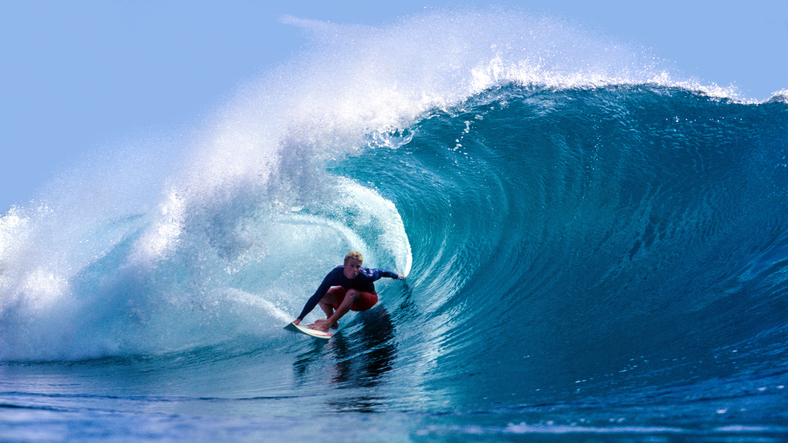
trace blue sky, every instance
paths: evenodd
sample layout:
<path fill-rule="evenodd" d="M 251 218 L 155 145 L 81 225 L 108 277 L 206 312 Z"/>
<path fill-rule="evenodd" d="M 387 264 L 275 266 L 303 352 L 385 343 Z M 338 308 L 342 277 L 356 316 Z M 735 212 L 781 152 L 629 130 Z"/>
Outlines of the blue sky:
<path fill-rule="evenodd" d="M 396 2 L 290 0 L 272 5 L 263 2 L 226 0 L 213 2 L 170 0 L 153 1 L 97 0 L 45 1 L 3 0 L 0 4 L 0 130 L 0 215 L 14 204 L 26 205 L 47 182 L 82 156 L 106 148 L 125 138 L 136 138 L 189 125 L 215 110 L 241 84 L 285 61 L 307 43 L 301 30 L 278 21 L 283 14 L 336 23 L 375 25 L 394 22 L 399 18 L 424 12 L 464 6 L 483 8 L 493 5 L 514 6 L 528 13 L 548 15 L 615 39 L 634 48 L 648 48 L 658 57 L 672 61 L 677 71 L 708 84 L 735 85 L 743 98 L 762 100 L 779 90 L 788 89 L 788 0 L 713 1 L 663 0 L 656 2 L 559 0 L 483 1 L 422 1 L 400 0 Z"/>

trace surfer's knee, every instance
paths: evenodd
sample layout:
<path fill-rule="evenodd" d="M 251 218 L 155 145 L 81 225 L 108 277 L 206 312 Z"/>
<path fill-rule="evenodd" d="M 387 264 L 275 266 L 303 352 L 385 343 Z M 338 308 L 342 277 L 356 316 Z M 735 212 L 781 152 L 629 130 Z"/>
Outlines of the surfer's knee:
<path fill-rule="evenodd" d="M 346 298 L 349 298 L 355 302 L 360 296 L 360 292 L 358 290 L 354 289 L 349 289 L 346 294 Z"/>

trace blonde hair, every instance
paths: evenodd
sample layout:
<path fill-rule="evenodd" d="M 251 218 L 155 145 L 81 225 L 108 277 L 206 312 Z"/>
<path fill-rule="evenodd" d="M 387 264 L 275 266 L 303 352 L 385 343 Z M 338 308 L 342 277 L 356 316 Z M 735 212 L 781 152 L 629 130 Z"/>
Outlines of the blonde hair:
<path fill-rule="evenodd" d="M 359 261 L 363 263 L 363 258 L 360 252 L 352 251 L 347 254 L 344 259 L 344 264 L 347 264 L 350 259 L 354 259 Z"/>

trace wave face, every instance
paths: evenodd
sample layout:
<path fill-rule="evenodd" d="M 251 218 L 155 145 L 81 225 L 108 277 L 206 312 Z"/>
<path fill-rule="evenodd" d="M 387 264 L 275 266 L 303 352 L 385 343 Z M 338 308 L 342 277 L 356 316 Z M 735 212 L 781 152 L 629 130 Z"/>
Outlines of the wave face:
<path fill-rule="evenodd" d="M 315 35 L 315 50 L 246 89 L 202 129 L 182 140 L 140 144 L 66 173 L 28 207 L 16 207 L 0 219 L 0 357 L 7 367 L 65 365 L 59 381 L 81 364 L 86 394 L 116 384 L 135 402 L 162 393 L 189 399 L 190 412 L 215 414 L 219 407 L 209 394 L 245 402 L 226 407 L 226 414 L 305 409 L 310 411 L 485 412 L 499 421 L 485 428 L 458 425 L 474 418 L 419 420 L 429 432 L 543 432 L 528 423 L 609 423 L 611 414 L 641 425 L 668 424 L 695 429 L 708 422 L 728 424 L 726 411 L 739 411 L 733 424 L 772 426 L 784 422 L 788 324 L 785 319 L 788 281 L 787 154 L 788 106 L 782 95 L 764 103 L 745 103 L 711 89 L 675 82 L 645 58 L 552 21 L 501 12 L 419 16 L 387 28 L 340 27 L 289 18 Z M 351 249 L 362 251 L 366 265 L 408 274 L 407 283 L 380 281 L 381 302 L 374 310 L 348 319 L 337 341 L 320 350 L 280 329 L 297 314 L 324 275 Z M 95 369 L 120 362 L 132 371 L 151 371 L 172 384 L 154 389 Z M 225 379 L 214 389 L 208 373 L 243 373 L 243 382 Z M 332 386 L 323 386 L 321 372 L 332 368 Z M 203 382 L 204 389 L 176 381 L 187 378 Z M 151 399 L 149 410 L 173 412 Z M 118 411 L 118 393 L 105 409 Z M 268 394 L 277 406 L 260 406 Z"/>
<path fill-rule="evenodd" d="M 352 175 L 369 177 L 384 195 L 394 195 L 414 249 L 413 300 L 418 325 L 439 343 L 436 364 L 441 368 L 464 368 L 439 375 L 454 387 L 455 377 L 472 376 L 465 393 L 475 399 L 538 391 L 573 396 L 580 389 L 599 393 L 629 382 L 655 384 L 704 376 L 724 377 L 737 372 L 744 360 L 749 371 L 769 370 L 785 358 L 788 221 L 785 217 L 785 193 L 788 177 L 785 160 L 788 107 L 783 103 L 745 105 L 675 88 L 650 85 L 614 85 L 598 88 L 561 90 L 507 84 L 478 94 L 450 110 L 433 112 L 412 127 L 410 141 L 396 150 L 370 150 L 350 170 Z"/>

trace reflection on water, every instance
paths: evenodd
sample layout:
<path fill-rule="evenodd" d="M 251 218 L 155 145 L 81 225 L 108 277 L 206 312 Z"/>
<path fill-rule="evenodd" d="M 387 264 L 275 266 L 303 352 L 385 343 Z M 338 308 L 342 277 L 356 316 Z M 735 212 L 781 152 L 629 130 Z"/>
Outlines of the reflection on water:
<path fill-rule="evenodd" d="M 385 383 L 385 374 L 393 368 L 396 351 L 394 327 L 389 314 L 385 307 L 381 305 L 370 310 L 358 314 L 329 341 L 315 340 L 309 350 L 298 355 L 293 365 L 296 382 L 300 385 L 307 382 L 307 373 L 311 371 L 323 371 L 326 384 L 340 390 L 367 389 L 375 388 Z M 328 403 L 335 409 L 341 412 L 375 412 L 386 402 L 377 390 L 357 392 L 359 394 L 332 400 Z"/>

